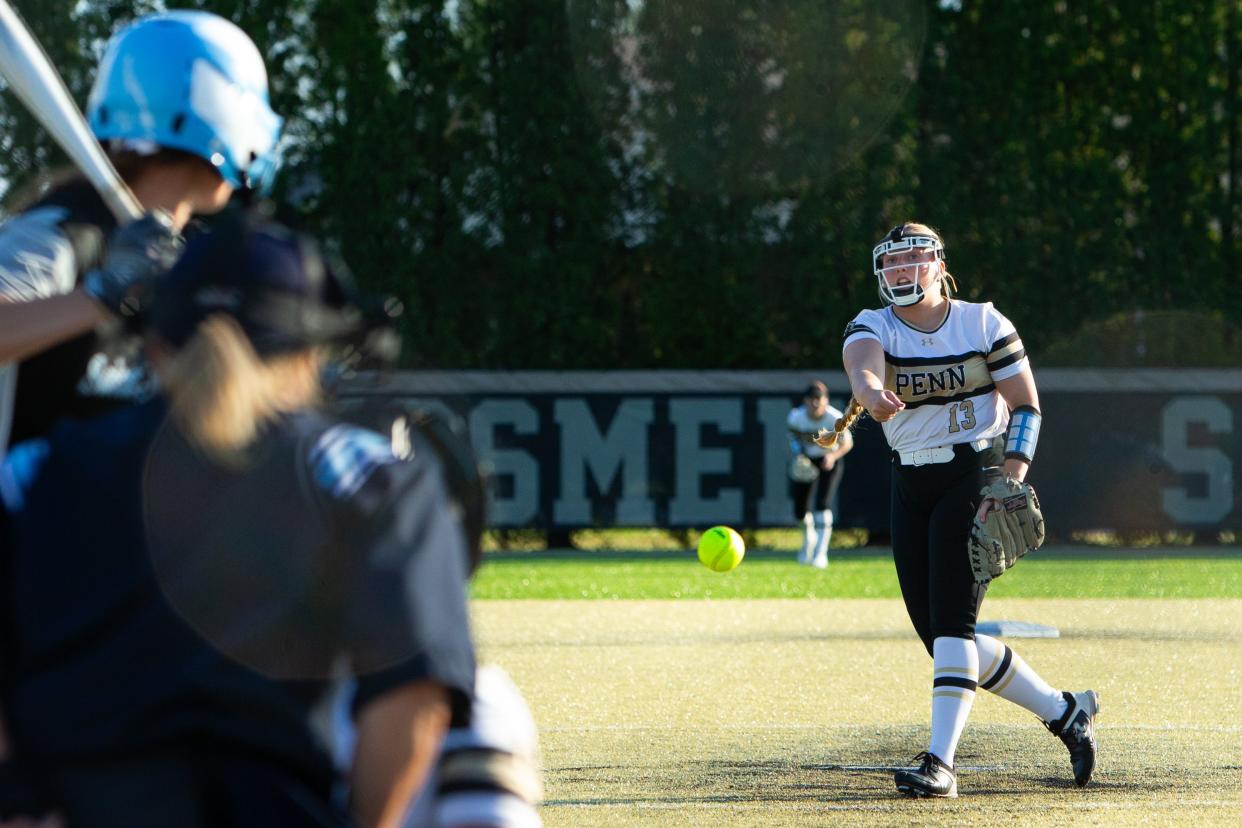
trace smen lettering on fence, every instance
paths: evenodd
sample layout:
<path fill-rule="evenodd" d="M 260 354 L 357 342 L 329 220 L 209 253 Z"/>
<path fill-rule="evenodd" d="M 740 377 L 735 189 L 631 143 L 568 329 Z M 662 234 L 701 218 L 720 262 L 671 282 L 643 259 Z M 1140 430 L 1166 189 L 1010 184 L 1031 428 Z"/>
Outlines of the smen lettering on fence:
<path fill-rule="evenodd" d="M 490 523 L 497 527 L 665 526 L 703 528 L 718 523 L 749 527 L 789 525 L 792 516 L 787 469 L 789 454 L 785 418 L 806 378 L 802 376 L 714 372 L 686 382 L 683 372 L 633 372 L 536 375 L 535 388 L 522 372 L 498 374 L 464 372 L 459 386 L 444 390 L 443 376 L 433 373 L 410 379 L 411 395 L 396 395 L 410 404 L 425 404 L 462 417 L 492 478 Z M 1130 531 L 1242 531 L 1242 488 L 1234 485 L 1234 470 L 1242 459 L 1242 440 L 1234 439 L 1235 418 L 1242 410 L 1242 371 L 1046 371 L 1041 372 L 1041 403 L 1047 419 L 1039 457 L 1031 472 L 1051 528 L 1060 533 L 1094 529 Z M 847 459 L 835 525 L 884 532 L 888 526 L 890 455 L 880 427 L 865 417 L 855 429 L 856 447 Z M 889 382 L 912 408 L 935 398 L 971 395 L 991 380 L 984 363 L 965 356 L 890 366 Z M 835 407 L 844 408 L 845 378 L 829 376 Z"/>

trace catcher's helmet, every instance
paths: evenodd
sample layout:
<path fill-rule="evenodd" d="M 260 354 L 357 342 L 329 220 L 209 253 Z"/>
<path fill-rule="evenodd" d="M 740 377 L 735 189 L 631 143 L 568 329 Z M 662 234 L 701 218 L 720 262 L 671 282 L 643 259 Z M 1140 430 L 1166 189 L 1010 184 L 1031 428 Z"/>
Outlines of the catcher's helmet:
<path fill-rule="evenodd" d="M 910 285 L 890 286 L 885 277 L 885 271 L 910 265 L 901 264 L 883 267 L 883 255 L 911 250 L 935 251 L 933 262 L 943 261 L 945 257 L 943 243 L 937 235 L 926 233 L 926 228 L 908 223 L 904 223 L 891 229 L 873 249 L 873 272 L 877 276 L 880 295 L 884 302 L 900 306 L 917 305 L 924 297 L 925 291 L 919 283 L 917 270 L 922 264 L 916 266 L 916 277 Z"/>
<path fill-rule="evenodd" d="M 156 287 L 148 328 L 174 348 L 183 346 L 207 317 L 222 313 L 234 317 L 260 356 L 291 352 L 318 345 L 351 345 L 387 362 L 395 358 L 399 342 L 393 328 L 394 304 L 359 295 L 343 262 L 324 255 L 315 240 L 268 219 L 256 210 L 239 210 L 224 217 L 216 229 L 190 239 L 180 260 Z"/>

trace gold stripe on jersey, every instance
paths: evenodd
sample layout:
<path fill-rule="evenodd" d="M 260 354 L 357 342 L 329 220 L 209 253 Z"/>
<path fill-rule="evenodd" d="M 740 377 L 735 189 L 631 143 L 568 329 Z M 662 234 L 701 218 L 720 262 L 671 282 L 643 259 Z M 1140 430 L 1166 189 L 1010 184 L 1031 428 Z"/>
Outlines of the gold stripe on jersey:
<path fill-rule="evenodd" d="M 992 346 L 987 356 L 987 366 L 990 371 L 998 371 L 1021 360 L 1026 356 L 1023 344 L 1016 331 L 996 341 Z"/>
<path fill-rule="evenodd" d="M 902 358 L 886 354 L 886 370 L 885 387 L 897 394 L 909 410 L 924 405 L 942 405 L 993 391 L 994 385 L 983 354 L 975 353 L 937 357 Z"/>

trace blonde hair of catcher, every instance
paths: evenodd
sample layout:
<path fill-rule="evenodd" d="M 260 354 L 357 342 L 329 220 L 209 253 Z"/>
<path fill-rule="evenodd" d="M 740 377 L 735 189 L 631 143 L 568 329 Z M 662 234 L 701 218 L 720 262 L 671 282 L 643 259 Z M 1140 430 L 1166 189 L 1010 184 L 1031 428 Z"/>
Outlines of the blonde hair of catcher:
<path fill-rule="evenodd" d="M 815 443 L 822 448 L 831 449 L 839 439 L 842 434 L 853 426 L 864 411 L 863 406 L 856 399 L 851 398 L 842 417 L 837 420 L 832 430 L 822 429 L 814 438 Z"/>
<path fill-rule="evenodd" d="M 281 415 L 313 405 L 318 400 L 320 359 L 314 348 L 264 360 L 257 353 L 234 318 L 221 314 L 205 319 L 184 347 L 155 360 L 156 371 L 169 397 L 171 415 L 188 440 L 216 462 L 235 468 L 244 464 L 249 447 L 264 427 Z"/>

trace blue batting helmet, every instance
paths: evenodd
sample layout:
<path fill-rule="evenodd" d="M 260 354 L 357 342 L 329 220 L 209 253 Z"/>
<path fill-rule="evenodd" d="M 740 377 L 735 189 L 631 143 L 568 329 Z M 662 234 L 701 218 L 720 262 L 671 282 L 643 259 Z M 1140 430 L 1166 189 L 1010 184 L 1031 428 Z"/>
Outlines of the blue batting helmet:
<path fill-rule="evenodd" d="M 275 148 L 283 120 L 270 109 L 267 75 L 261 55 L 249 37 L 232 22 L 211 13 L 196 11 L 175 11 L 143 17 L 114 36 L 106 51 L 88 101 L 87 118 L 94 133 L 101 142 L 118 141 L 139 148 L 147 144 L 184 151 L 207 160 L 232 186 L 263 190 L 269 185 L 276 168 Z"/>

